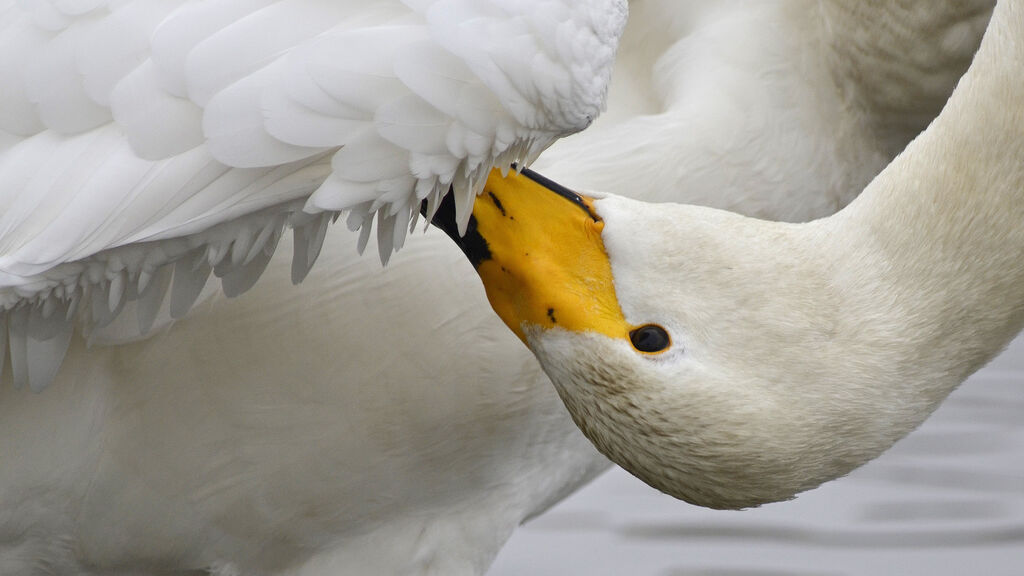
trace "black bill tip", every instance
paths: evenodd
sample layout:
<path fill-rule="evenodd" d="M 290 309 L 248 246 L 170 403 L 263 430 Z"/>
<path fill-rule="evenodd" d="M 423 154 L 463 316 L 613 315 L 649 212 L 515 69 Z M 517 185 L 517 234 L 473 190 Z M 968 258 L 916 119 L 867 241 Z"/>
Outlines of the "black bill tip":
<path fill-rule="evenodd" d="M 471 215 L 465 236 L 460 236 L 456 219 L 456 211 L 453 191 L 449 190 L 442 200 L 432 220 L 431 224 L 444 231 L 459 247 L 476 269 L 482 262 L 491 258 L 492 256 L 486 241 L 479 232 L 476 217 Z M 422 201 L 420 209 L 421 214 L 426 215 L 426 201 Z"/>
<path fill-rule="evenodd" d="M 460 248 L 477 269 L 483 261 L 493 258 L 486 240 L 479 234 L 477 219 L 471 215 L 465 236 L 459 234 L 456 216 L 454 193 L 450 188 L 441 201 L 431 223 L 445 232 Z M 520 174 L 545 189 L 569 201 L 585 212 L 595 221 L 601 221 L 600 217 L 595 213 L 581 195 L 529 169 L 523 169 Z M 507 216 L 505 208 L 497 196 L 491 192 L 487 192 L 497 208 L 503 216 Z M 420 212 L 426 216 L 426 201 L 421 203 Z"/>

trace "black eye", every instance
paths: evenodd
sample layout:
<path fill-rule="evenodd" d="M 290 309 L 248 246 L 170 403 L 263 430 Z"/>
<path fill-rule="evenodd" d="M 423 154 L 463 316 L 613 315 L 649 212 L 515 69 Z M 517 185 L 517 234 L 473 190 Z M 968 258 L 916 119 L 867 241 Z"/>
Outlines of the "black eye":
<path fill-rule="evenodd" d="M 660 352 L 666 349 L 672 344 L 669 335 L 662 327 L 652 324 L 648 324 L 633 330 L 629 333 L 631 342 L 634 347 L 641 352 L 652 353 Z"/>

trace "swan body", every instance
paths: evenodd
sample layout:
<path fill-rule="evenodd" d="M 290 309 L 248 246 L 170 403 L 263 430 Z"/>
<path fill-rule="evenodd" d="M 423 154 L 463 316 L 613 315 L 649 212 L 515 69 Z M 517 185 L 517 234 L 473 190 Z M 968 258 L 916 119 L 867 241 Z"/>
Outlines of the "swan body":
<path fill-rule="evenodd" d="M 605 455 L 656 488 L 687 501 L 714 508 L 741 508 L 784 499 L 846 473 L 874 457 L 919 425 L 959 383 L 1001 351 L 1024 324 L 1024 304 L 1018 287 L 1024 279 L 1023 172 L 1018 159 L 1024 154 L 1021 66 L 1024 62 L 1024 2 L 1001 0 L 973 63 L 938 118 L 871 182 L 862 195 L 834 216 L 803 224 L 768 222 L 706 208 L 642 202 L 600 193 L 552 208 L 544 183 L 493 177 L 474 208 L 474 230 L 489 250 L 477 266 L 495 310 L 533 350 L 580 428 Z M 569 259 L 548 246 L 569 245 L 575 238 L 588 247 Z M 558 236 L 552 241 L 515 222 L 526 219 Z M 575 306 L 587 313 L 575 316 L 562 312 Z M 502 204 L 502 212 L 493 210 L 487 197 Z"/>
<path fill-rule="evenodd" d="M 6 7 L 2 69 L 26 82 L 2 93 L 0 181 L 22 185 L 0 187 L 0 277 L 10 384 L 0 389 L 0 460 L 0 501 L 0 572 L 20 574 L 433 574 L 481 574 L 514 527 L 569 493 L 609 465 L 579 431 L 536 361 L 489 311 L 472 269 L 446 237 L 432 230 L 411 240 L 385 267 L 351 249 L 369 245 L 386 258 L 405 240 L 403 207 L 451 177 L 464 223 L 478 181 L 455 173 L 467 166 L 531 159 L 547 142 L 590 123 L 604 93 L 601 86 L 578 83 L 568 106 L 508 99 L 468 44 L 439 42 L 448 15 L 513 33 L 544 43 L 546 20 L 529 18 L 528 3 L 256 1 L 217 3 L 32 3 L 30 14 Z M 925 73 L 898 75 L 900 58 L 887 57 L 893 78 L 907 78 L 897 96 L 924 92 L 923 104 L 900 107 L 851 97 L 867 74 L 843 75 L 836 32 L 873 13 L 825 14 L 828 3 L 718 3 L 634 2 L 607 114 L 580 137 L 562 140 L 539 161 L 547 172 L 586 187 L 623 190 L 649 200 L 691 200 L 771 218 L 805 220 L 830 214 L 853 196 L 937 110 L 977 46 L 990 3 L 951 3 L 939 25 L 900 13 L 875 16 L 930 39 L 935 28 L 961 28 L 936 50 L 922 50 Z M 409 58 L 444 52 L 434 63 L 464 86 L 460 108 L 434 99 L 436 84 L 411 78 L 380 88 L 356 53 L 398 58 L 379 27 L 412 26 L 420 49 L 400 52 Z M 444 120 L 446 150 L 425 166 L 412 161 L 423 141 L 366 134 L 397 97 L 412 126 Z M 587 77 L 605 78 L 604 49 L 614 51 L 620 4 L 594 2 L 579 10 L 599 57 Z M 290 74 L 285 63 L 303 60 L 354 67 L 326 100 Z M 316 43 L 318 33 L 363 43 L 358 51 Z M 351 209 L 353 230 L 327 228 L 340 208 Z M 513 60 L 504 60 L 504 73 L 533 75 Z M 468 129 L 494 128 L 485 147 Z M 255 114 L 267 102 L 284 116 Z M 811 145 L 789 133 L 816 134 Z"/>
<path fill-rule="evenodd" d="M 64 376 L 38 396 L 6 386 L 0 393 L 5 434 L 0 448 L 6 462 L 19 462 L 0 471 L 5 567 L 15 574 L 119 574 L 128 569 L 149 574 L 220 567 L 223 574 L 481 574 L 514 527 L 608 466 L 574 427 L 538 366 L 493 315 L 478 312 L 486 303 L 469 266 L 443 235 L 430 233 L 411 244 L 383 270 L 375 259 L 357 257 L 351 249 L 355 234 L 341 229 L 328 237 L 321 264 L 300 287 L 291 285 L 289 259 L 276 257 L 254 291 L 231 303 L 215 293 L 188 318 L 142 342 L 90 349 L 76 338 L 69 351 Z M 457 363 L 436 357 L 442 350 L 461 349 Z M 455 295 L 459 301 L 443 308 L 435 303 Z M 437 278 L 439 265 L 454 272 Z"/>

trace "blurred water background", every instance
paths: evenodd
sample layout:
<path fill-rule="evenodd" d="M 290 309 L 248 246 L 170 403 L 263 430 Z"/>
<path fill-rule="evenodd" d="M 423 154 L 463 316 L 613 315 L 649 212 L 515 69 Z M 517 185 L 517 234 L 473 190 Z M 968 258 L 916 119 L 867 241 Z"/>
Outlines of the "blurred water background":
<path fill-rule="evenodd" d="M 706 510 L 680 502 L 653 490 L 617 467 L 542 516 L 521 527 L 499 555 L 488 576 L 989 576 L 1024 576 L 1024 337 L 1015 341 L 1006 352 L 962 385 L 927 422 L 881 457 L 846 477 L 799 496 L 796 500 L 738 512 Z"/>

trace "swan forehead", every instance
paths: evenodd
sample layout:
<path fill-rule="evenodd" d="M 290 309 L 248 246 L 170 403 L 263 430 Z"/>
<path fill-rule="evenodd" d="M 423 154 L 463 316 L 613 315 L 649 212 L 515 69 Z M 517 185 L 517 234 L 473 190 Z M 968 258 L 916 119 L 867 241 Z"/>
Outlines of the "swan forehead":
<path fill-rule="evenodd" d="M 807 242 L 794 225 L 759 221 L 719 210 L 667 204 L 648 204 L 610 195 L 595 202 L 595 209 L 605 222 L 602 236 L 608 256 L 620 307 L 628 323 L 657 323 L 667 328 L 675 341 L 686 347 L 688 356 L 728 367 L 731 373 L 759 375 L 760 381 L 793 374 L 789 361 L 800 360 L 802 365 L 812 368 L 814 355 L 836 332 L 835 308 L 807 304 L 838 301 L 821 297 L 833 289 L 810 251 L 805 249 Z"/>
<path fill-rule="evenodd" d="M 669 204 L 648 204 L 610 195 L 595 202 L 595 209 L 606 223 L 602 236 L 608 254 L 617 293 L 624 313 L 628 319 L 661 315 L 675 309 L 685 313 L 685 309 L 732 306 L 738 293 L 746 289 L 748 282 L 739 282 L 742 278 L 733 274 L 742 249 L 736 243 L 719 241 L 724 237 L 733 239 L 734 235 L 728 231 L 739 217 L 721 211 Z"/>

